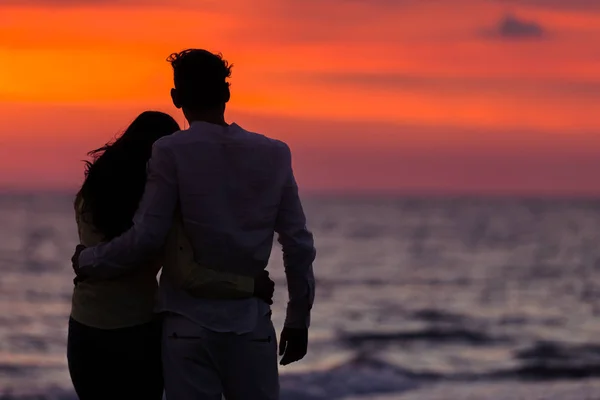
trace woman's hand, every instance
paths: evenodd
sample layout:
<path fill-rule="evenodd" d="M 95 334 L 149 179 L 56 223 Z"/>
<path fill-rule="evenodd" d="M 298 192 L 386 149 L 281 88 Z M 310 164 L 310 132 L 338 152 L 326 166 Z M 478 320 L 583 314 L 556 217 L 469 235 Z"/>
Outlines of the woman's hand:
<path fill-rule="evenodd" d="M 264 270 L 254 279 L 254 296 L 259 298 L 266 302 L 267 304 L 272 305 L 273 303 L 273 299 L 275 284 L 269 277 L 268 271 Z"/>
<path fill-rule="evenodd" d="M 71 259 L 72 263 L 72 267 L 74 271 L 76 276 L 74 279 L 74 283 L 76 286 L 79 282 L 84 281 L 86 277 L 82 274 L 81 273 L 79 267 L 79 257 L 82 251 L 86 249 L 86 246 L 80 244 L 76 246 L 75 252 Z"/>

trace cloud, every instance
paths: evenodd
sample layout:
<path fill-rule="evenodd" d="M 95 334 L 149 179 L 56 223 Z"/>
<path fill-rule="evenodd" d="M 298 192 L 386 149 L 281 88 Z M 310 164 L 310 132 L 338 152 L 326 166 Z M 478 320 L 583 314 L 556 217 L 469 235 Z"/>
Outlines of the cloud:
<path fill-rule="evenodd" d="M 0 6 L 31 6 L 62 7 L 111 6 L 161 6 L 168 7 L 185 5 L 194 8 L 202 8 L 208 5 L 216 6 L 222 3 L 218 0 L 0 0 Z M 322 0 L 305 0 L 301 3 L 294 0 L 283 0 L 275 4 L 275 8 L 284 11 L 294 11 L 301 10 L 313 12 L 323 10 L 330 10 L 331 6 L 338 7 L 367 6 L 373 8 L 396 8 L 400 6 L 408 6 L 417 4 L 419 0 L 330 0 L 326 1 Z M 254 0 L 258 6 L 266 2 L 261 0 Z M 268 1 L 266 3 L 272 3 Z"/>
<path fill-rule="evenodd" d="M 186 5 L 191 6 L 204 6 L 210 4 L 214 4 L 216 0 L 197 0 L 194 2 L 186 0 L 0 0 L 0 6 L 27 6 L 50 7 L 90 7 L 115 6 L 132 7 L 159 6 L 172 8 Z"/>
<path fill-rule="evenodd" d="M 546 36 L 547 32 L 541 25 L 534 21 L 524 20 L 517 17 L 511 14 L 506 14 L 499 22 L 495 28 L 485 31 L 483 35 L 494 38 L 499 38 L 507 40 L 517 40 L 540 39 Z"/>
<path fill-rule="evenodd" d="M 378 91 L 408 92 L 406 93 L 419 92 L 433 93 L 439 96 L 454 96 L 473 93 L 486 93 L 490 95 L 517 96 L 524 98 L 557 97 L 580 100 L 585 99 L 600 100 L 600 82 L 580 80 L 537 79 L 489 77 L 484 78 L 467 76 L 447 77 L 418 75 L 395 73 L 346 73 L 342 72 L 330 73 L 312 72 L 314 73 L 295 73 L 292 78 L 297 82 L 303 84 L 327 85 L 332 88 L 341 87 L 350 87 Z"/>
<path fill-rule="evenodd" d="M 544 8 L 564 10 L 587 11 L 600 11 L 600 1 L 596 0 L 496 0 L 501 3 L 518 6 L 530 6 Z"/>
<path fill-rule="evenodd" d="M 195 4 L 210 3 L 217 3 L 217 1 L 205 0 L 150 0 L 0 0 L 0 5 L 44 5 L 55 6 L 72 5 L 88 5 L 111 4 L 115 5 L 122 4 L 162 4 L 167 6 L 173 3 L 184 3 Z M 415 4 L 420 0 L 331 0 L 327 1 L 319 0 L 306 0 L 302 3 L 307 4 L 313 7 L 320 6 L 327 6 L 334 2 L 337 6 L 349 5 L 353 3 L 358 4 L 363 4 L 373 6 L 397 6 Z M 295 1 L 283 1 L 280 6 L 285 7 L 296 7 Z"/>
<path fill-rule="evenodd" d="M 8 5 L 29 6 L 33 5 L 40 6 L 56 6 L 60 7 L 65 6 L 79 6 L 96 5 L 100 5 L 113 4 L 118 3 L 118 0 L 0 0 L 0 5 Z M 132 3 L 132 1 L 126 1 L 126 3 Z"/>

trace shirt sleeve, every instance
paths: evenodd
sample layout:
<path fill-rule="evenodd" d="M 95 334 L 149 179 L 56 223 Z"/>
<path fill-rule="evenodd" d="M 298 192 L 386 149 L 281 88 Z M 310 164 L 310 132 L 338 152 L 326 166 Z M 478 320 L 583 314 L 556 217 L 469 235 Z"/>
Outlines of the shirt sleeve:
<path fill-rule="evenodd" d="M 293 173 L 290 148 L 285 146 L 286 154 L 284 164 L 286 179 L 278 212 L 275 229 L 278 235 L 278 241 L 282 245 L 284 264 L 289 296 L 285 326 L 291 328 L 308 328 L 310 324 L 310 315 L 315 295 L 315 280 L 313 270 L 313 262 L 316 256 L 313 236 L 306 226 L 306 219 L 299 196 L 297 184 Z"/>
<path fill-rule="evenodd" d="M 174 158 L 171 150 L 158 140 L 153 147 L 152 155 L 148 165 L 147 183 L 140 205 L 135 215 L 132 228 L 112 241 L 88 248 L 81 252 L 79 259 L 79 268 L 84 275 L 99 278 L 109 278 L 121 275 L 134 267 L 152 259 L 159 255 L 173 220 L 173 216 L 178 200 L 177 172 Z"/>

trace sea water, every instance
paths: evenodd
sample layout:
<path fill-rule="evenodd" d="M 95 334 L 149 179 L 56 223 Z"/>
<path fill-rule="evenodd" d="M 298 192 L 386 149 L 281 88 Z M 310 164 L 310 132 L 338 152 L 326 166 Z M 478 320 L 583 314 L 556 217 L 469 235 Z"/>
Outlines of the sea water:
<path fill-rule="evenodd" d="M 600 201 L 557 199 L 406 197 L 305 197 L 305 208 L 319 253 L 314 267 L 318 281 L 317 297 L 313 313 L 309 356 L 300 363 L 281 369 L 282 399 L 458 400 L 463 399 L 600 399 Z M 66 366 L 65 344 L 73 274 L 69 261 L 77 240 L 71 194 L 4 195 L 0 197 L 0 399 L 75 399 Z M 280 250 L 276 245 L 269 268 L 277 286 L 273 315 L 277 329 L 281 329 L 286 301 L 285 281 Z"/>

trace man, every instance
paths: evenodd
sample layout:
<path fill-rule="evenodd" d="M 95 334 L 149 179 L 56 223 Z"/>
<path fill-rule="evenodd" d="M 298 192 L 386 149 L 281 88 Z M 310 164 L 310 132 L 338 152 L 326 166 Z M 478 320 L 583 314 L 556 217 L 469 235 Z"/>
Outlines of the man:
<path fill-rule="evenodd" d="M 309 321 L 314 295 L 314 278 L 312 269 L 315 253 L 312 236 L 307 227 L 292 169 L 290 149 L 285 143 L 242 129 L 239 125 L 225 123 L 225 107 L 230 98 L 229 82 L 231 67 L 222 57 L 204 50 L 192 49 L 169 56 L 173 68 L 175 88 L 170 91 L 174 105 L 182 110 L 191 128 L 156 141 L 148 168 L 148 182 L 132 228 L 120 237 L 95 247 L 76 251 L 73 267 L 84 276 L 105 277 L 123 272 L 160 252 L 176 212 L 180 213 L 198 263 L 221 271 L 255 276 L 265 269 L 271 252 L 274 232 L 282 245 L 289 296 L 285 323 L 280 339 L 281 365 L 301 360 L 307 351 Z M 165 313 L 163 336 L 163 356 L 166 394 L 169 400 L 218 400 L 223 393 L 228 400 L 270 400 L 279 398 L 276 340 L 268 304 L 256 298 L 236 300 L 197 299 L 191 296 L 164 273 L 160 283 L 160 310 Z"/>

